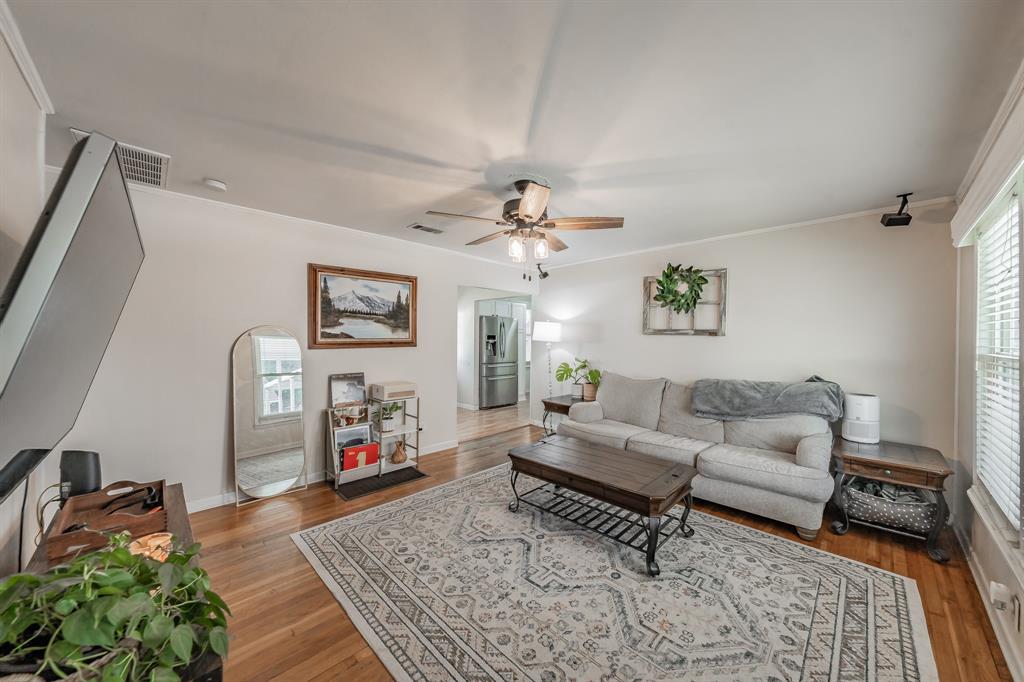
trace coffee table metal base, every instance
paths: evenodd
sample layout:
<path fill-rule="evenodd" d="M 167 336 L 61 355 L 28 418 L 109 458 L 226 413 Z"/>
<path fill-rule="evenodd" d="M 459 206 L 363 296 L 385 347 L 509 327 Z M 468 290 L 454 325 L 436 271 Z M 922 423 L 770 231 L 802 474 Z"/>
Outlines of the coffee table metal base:
<path fill-rule="evenodd" d="M 514 512 L 518 511 L 522 502 L 575 523 L 632 548 L 646 553 L 647 573 L 652 576 L 660 575 L 660 568 L 656 560 L 657 549 L 679 532 L 687 538 L 694 534 L 694 529 L 686 523 L 692 507 L 692 493 L 685 494 L 681 502 L 681 509 L 671 511 L 663 516 L 647 517 L 551 483 L 545 483 L 520 494 L 516 488 L 519 472 L 512 471 L 510 477 L 514 498 L 509 504 L 509 509 Z"/>

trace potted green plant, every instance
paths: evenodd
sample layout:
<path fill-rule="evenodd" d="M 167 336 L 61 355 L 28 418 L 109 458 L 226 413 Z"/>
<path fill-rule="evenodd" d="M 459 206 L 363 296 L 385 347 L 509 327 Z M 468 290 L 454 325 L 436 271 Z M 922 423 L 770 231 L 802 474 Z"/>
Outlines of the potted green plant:
<path fill-rule="evenodd" d="M 129 552 L 130 534 L 113 535 L 107 548 L 81 555 L 42 574 L 15 574 L 0 583 L 0 676 L 17 673 L 35 675 L 43 679 L 169 682 L 190 678 L 189 671 L 208 652 L 225 657 L 229 648 L 226 627 L 227 605 L 211 588 L 208 574 L 192 562 L 200 547 L 173 548 L 162 561 Z"/>
<path fill-rule="evenodd" d="M 601 372 L 591 366 L 587 359 L 574 359 L 574 366 L 567 362 L 563 362 L 556 368 L 555 377 L 558 382 L 572 381 L 572 396 L 591 401 L 595 399 L 597 390 L 601 380 Z"/>
<path fill-rule="evenodd" d="M 390 432 L 394 430 L 396 426 L 395 414 L 399 412 L 402 408 L 402 403 L 398 402 L 391 402 L 382 404 L 381 411 L 381 432 Z"/>

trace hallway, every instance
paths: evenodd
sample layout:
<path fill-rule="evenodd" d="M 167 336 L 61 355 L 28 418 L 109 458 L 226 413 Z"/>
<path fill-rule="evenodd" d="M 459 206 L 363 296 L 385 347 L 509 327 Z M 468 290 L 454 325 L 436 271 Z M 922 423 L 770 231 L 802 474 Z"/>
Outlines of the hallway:
<path fill-rule="evenodd" d="M 492 435 L 523 426 L 529 425 L 529 400 L 520 401 L 517 405 L 483 410 L 470 410 L 457 407 L 457 437 L 460 443 L 479 438 Z"/>

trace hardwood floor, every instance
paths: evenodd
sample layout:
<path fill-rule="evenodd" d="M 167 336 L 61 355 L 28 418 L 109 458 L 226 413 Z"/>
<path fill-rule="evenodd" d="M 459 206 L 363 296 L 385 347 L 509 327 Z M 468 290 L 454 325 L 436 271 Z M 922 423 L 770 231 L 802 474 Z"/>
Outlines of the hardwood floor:
<path fill-rule="evenodd" d="M 228 627 L 233 640 L 225 671 L 225 680 L 389 680 L 390 676 L 312 568 L 291 541 L 288 534 L 503 463 L 510 447 L 542 437 L 539 427 L 524 427 L 462 444 L 459 448 L 424 456 L 421 466 L 428 477 L 348 502 L 340 500 L 325 484 L 243 508 L 220 507 L 191 515 L 195 537 L 203 544 L 202 563 L 211 575 L 213 585 L 234 611 Z M 923 544 L 856 526 L 846 536 L 835 536 L 824 527 L 812 546 L 916 579 L 921 595 L 941 680 L 977 682 L 1012 680 L 963 556 L 949 532 L 942 540 L 954 558 L 944 566 L 928 559 Z M 697 501 L 695 508 L 792 540 L 798 540 L 791 527 L 723 507 Z"/>
<path fill-rule="evenodd" d="M 530 424 L 529 405 L 529 400 L 524 400 L 513 406 L 504 407 L 485 410 L 470 410 L 459 407 L 457 411 L 457 437 L 460 443 L 492 435 Z"/>

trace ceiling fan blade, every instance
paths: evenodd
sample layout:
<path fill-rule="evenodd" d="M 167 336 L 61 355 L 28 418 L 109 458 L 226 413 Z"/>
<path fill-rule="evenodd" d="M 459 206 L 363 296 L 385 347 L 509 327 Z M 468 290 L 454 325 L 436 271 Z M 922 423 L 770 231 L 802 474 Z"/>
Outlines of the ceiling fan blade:
<path fill-rule="evenodd" d="M 470 242 L 465 245 L 478 245 L 487 242 L 496 238 L 500 236 L 508 234 L 509 232 L 507 229 L 502 231 L 496 232 L 477 239 Z"/>
<path fill-rule="evenodd" d="M 499 225 L 507 225 L 504 221 L 467 215 L 428 210 L 426 214 L 451 218 L 471 220 L 489 223 Z"/>
<path fill-rule="evenodd" d="M 624 218 L 618 217 L 564 217 L 547 220 L 540 226 L 547 229 L 580 230 L 597 229 L 622 228 L 624 225 Z"/>
<path fill-rule="evenodd" d="M 569 248 L 568 244 L 552 233 L 544 233 L 545 239 L 549 244 L 552 251 L 562 251 Z"/>
<path fill-rule="evenodd" d="M 547 206 L 550 194 L 550 188 L 534 182 L 529 182 L 526 186 L 522 193 L 522 198 L 519 203 L 518 210 L 519 216 L 525 221 L 529 223 L 535 222 L 543 216 Z"/>

